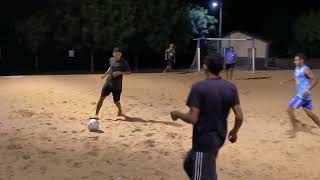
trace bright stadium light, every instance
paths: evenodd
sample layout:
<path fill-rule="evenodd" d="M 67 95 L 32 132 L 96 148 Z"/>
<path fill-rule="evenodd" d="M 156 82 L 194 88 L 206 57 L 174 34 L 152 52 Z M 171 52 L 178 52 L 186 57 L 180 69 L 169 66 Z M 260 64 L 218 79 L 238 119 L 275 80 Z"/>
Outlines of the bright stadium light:
<path fill-rule="evenodd" d="M 213 2 L 212 5 L 214 8 L 218 6 L 219 4 L 217 2 Z"/>

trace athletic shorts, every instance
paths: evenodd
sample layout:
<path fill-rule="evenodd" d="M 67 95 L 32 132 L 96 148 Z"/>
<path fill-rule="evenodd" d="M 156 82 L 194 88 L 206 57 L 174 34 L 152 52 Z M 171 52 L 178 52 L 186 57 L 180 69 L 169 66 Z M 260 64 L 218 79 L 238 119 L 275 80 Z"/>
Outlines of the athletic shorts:
<path fill-rule="evenodd" d="M 122 90 L 115 90 L 109 85 L 104 85 L 101 92 L 101 97 L 105 97 L 110 95 L 112 92 L 113 97 L 113 101 L 115 102 L 119 102 L 121 97 Z"/>
<path fill-rule="evenodd" d="M 294 98 L 293 98 L 289 104 L 290 107 L 294 109 L 297 109 L 301 107 L 304 109 L 312 110 L 314 108 L 311 100 L 306 100 L 302 99 L 297 96 Z"/>
<path fill-rule="evenodd" d="M 184 169 L 191 180 L 217 180 L 216 167 L 216 159 L 217 153 L 210 153 L 198 152 L 191 150 L 188 154 L 184 162 Z"/>
<path fill-rule="evenodd" d="M 231 63 L 233 64 L 226 64 L 225 69 L 228 70 L 235 67 L 235 63 Z"/>
<path fill-rule="evenodd" d="M 171 59 L 167 59 L 166 62 L 167 67 L 168 66 L 172 66 L 173 62 L 173 60 Z"/>

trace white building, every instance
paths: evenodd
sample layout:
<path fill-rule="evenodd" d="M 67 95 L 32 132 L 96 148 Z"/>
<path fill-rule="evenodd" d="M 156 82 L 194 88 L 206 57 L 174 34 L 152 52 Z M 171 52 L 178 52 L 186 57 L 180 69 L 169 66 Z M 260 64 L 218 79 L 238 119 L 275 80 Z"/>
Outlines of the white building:
<path fill-rule="evenodd" d="M 250 33 L 239 31 L 233 31 L 223 36 L 223 38 L 238 39 L 254 39 L 254 45 L 252 41 L 231 41 L 233 40 L 227 41 L 222 41 L 222 48 L 226 50 L 230 47 L 232 46 L 237 53 L 240 60 L 244 60 L 251 59 L 252 54 L 252 50 L 253 44 L 255 48 L 256 64 L 259 66 L 264 66 L 267 60 L 268 60 L 269 48 L 271 41 L 269 41 L 257 36 Z"/>

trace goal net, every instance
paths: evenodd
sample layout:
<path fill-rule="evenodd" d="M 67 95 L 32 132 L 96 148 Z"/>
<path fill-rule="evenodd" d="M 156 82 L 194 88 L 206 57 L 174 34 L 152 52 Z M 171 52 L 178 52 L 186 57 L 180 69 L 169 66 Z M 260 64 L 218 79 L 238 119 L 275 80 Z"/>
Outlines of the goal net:
<path fill-rule="evenodd" d="M 237 58 L 236 67 L 240 69 L 246 70 L 250 70 L 255 73 L 255 56 L 256 52 L 255 43 L 255 39 L 239 39 L 217 38 L 196 38 L 198 39 L 193 39 L 198 42 L 197 43 L 197 47 L 195 55 L 192 63 L 190 67 L 191 70 L 200 72 L 203 61 L 205 57 L 210 56 L 216 53 L 218 53 L 224 57 L 226 57 L 226 53 L 228 52 L 230 47 L 233 47 L 235 52 L 237 53 Z"/>

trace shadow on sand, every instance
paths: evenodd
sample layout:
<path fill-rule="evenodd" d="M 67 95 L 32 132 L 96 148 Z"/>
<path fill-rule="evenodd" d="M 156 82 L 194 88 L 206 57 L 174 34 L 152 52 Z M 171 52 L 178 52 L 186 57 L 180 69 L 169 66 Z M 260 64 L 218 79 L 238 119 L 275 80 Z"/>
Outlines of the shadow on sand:
<path fill-rule="evenodd" d="M 162 121 L 150 120 L 145 120 L 141 118 L 136 117 L 132 117 L 124 115 L 123 117 L 126 119 L 117 119 L 114 121 L 122 121 L 131 122 L 146 123 L 162 124 L 164 124 L 165 125 L 177 127 L 182 127 L 182 125 L 177 123 L 171 122 Z"/>

